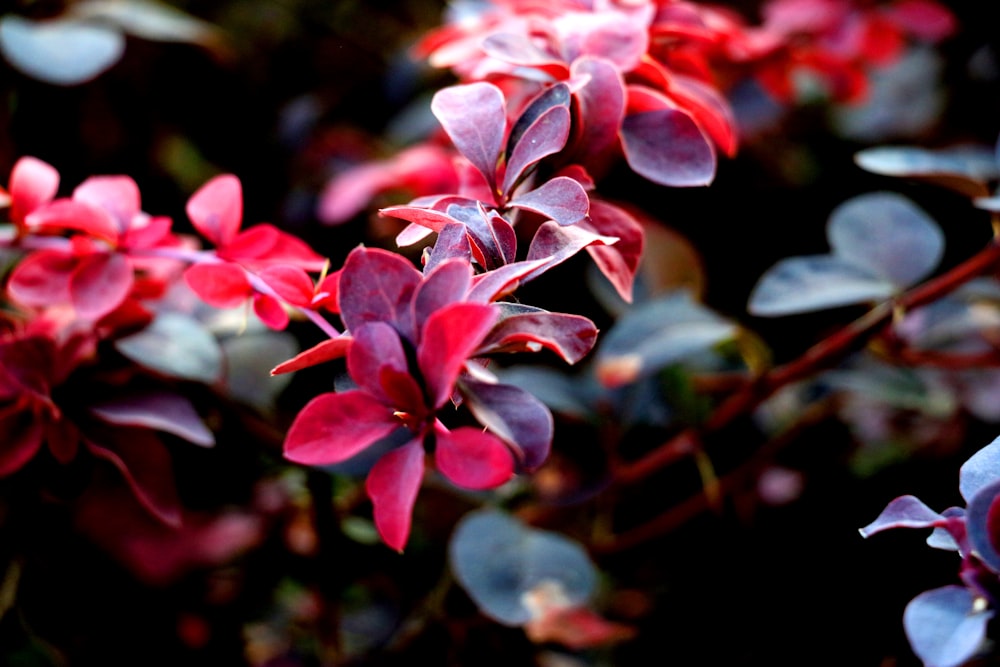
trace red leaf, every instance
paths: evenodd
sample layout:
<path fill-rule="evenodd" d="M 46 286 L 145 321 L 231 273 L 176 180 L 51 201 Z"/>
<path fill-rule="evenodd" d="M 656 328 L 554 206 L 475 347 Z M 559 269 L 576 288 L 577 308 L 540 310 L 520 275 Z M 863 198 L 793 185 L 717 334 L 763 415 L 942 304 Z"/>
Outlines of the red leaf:
<path fill-rule="evenodd" d="M 123 255 L 116 253 L 95 253 L 82 257 L 71 277 L 69 287 L 71 299 L 75 310 L 83 318 L 96 320 L 112 311 L 122 303 L 130 293 L 134 280 L 133 269 L 128 259 Z"/>
<path fill-rule="evenodd" d="M 11 200 L 10 218 L 15 225 L 23 225 L 27 215 L 42 205 L 52 200 L 57 192 L 60 178 L 56 169 L 50 165 L 34 157 L 22 157 L 15 164 L 10 175 L 9 187 Z"/>
<path fill-rule="evenodd" d="M 25 465 L 37 454 L 41 447 L 43 439 L 43 425 L 29 413 L 23 411 L 0 410 L 0 430 L 4 435 L 4 444 L 0 451 L 0 479 L 19 470 Z"/>
<path fill-rule="evenodd" d="M 413 508 L 422 480 L 424 469 L 424 452 L 421 440 L 415 439 L 381 457 L 372 468 L 366 481 L 366 490 L 373 503 L 373 510 L 376 527 L 386 544 L 396 550 L 401 552 L 407 541 L 410 532 Z"/>
<path fill-rule="evenodd" d="M 596 341 L 598 331 L 592 322 L 585 317 L 570 314 L 554 313 L 531 309 L 535 312 L 519 313 L 502 318 L 490 332 L 488 337 L 477 352 L 477 356 L 498 352 L 511 352 L 536 351 L 543 347 L 552 350 L 569 363 L 576 363 L 589 353 Z"/>
<path fill-rule="evenodd" d="M 111 463 L 120 471 L 139 503 L 159 520 L 171 526 L 179 526 L 181 522 L 181 508 L 177 493 L 171 460 L 167 450 L 156 435 L 148 431 L 137 429 L 120 429 L 118 438 L 101 444 L 86 441 L 86 446 L 94 455 Z"/>
<path fill-rule="evenodd" d="M 187 202 L 186 210 L 189 218 L 197 230 L 207 239 L 219 247 L 226 246 L 237 236 L 242 220 L 243 208 L 241 183 L 235 175 L 225 174 L 215 177 L 203 185 Z"/>
<path fill-rule="evenodd" d="M 339 337 L 324 341 L 300 353 L 291 359 L 280 364 L 271 370 L 271 375 L 276 375 L 291 372 L 336 359 L 344 357 L 354 340 L 349 336 L 343 335 Z"/>
<path fill-rule="evenodd" d="M 910 34 L 924 40 L 935 42 L 950 36 L 957 30 L 957 23 L 954 15 L 944 6 L 932 0 L 898 0 L 882 10 L 892 21 Z"/>
<path fill-rule="evenodd" d="M 514 473 L 514 460 L 510 449 L 504 442 L 493 435 L 472 427 L 461 427 L 450 432 L 441 425 L 435 429 L 436 440 L 435 451 L 435 464 L 437 469 L 456 485 L 470 489 L 485 489 L 494 488 L 510 480 Z"/>
<path fill-rule="evenodd" d="M 313 281 L 305 271 L 299 267 L 288 265 L 273 265 L 261 270 L 257 275 L 283 299 L 290 304 L 307 308 L 313 307 L 314 288 Z"/>
<path fill-rule="evenodd" d="M 314 252 L 306 243 L 268 223 L 262 223 L 249 228 L 236 235 L 229 244 L 219 250 L 218 255 L 222 258 L 251 263 L 255 265 L 281 263 L 291 264 L 308 271 L 319 271 L 324 268 L 326 260 Z"/>
<path fill-rule="evenodd" d="M 196 264 L 189 267 L 184 274 L 184 278 L 190 288 L 206 303 L 217 308 L 229 308 L 237 306 L 251 296 L 253 292 L 244 269 L 237 265 L 228 263 L 213 263 L 211 264 Z"/>
<path fill-rule="evenodd" d="M 258 317 L 265 325 L 274 330 L 280 331 L 285 329 L 288 325 L 290 318 L 279 300 L 269 295 L 257 293 L 253 295 L 253 310 Z"/>
<path fill-rule="evenodd" d="M 327 465 L 341 462 L 352 457 L 399 427 L 400 423 L 393 415 L 391 409 L 367 392 L 360 390 L 351 390 L 346 392 L 321 394 L 310 401 L 295 418 L 285 439 L 284 450 L 286 458 L 295 462 L 312 465 Z"/>
<path fill-rule="evenodd" d="M 441 406 L 452 396 L 455 381 L 469 356 L 479 345 L 496 321 L 498 313 L 494 307 L 483 304 L 459 303 L 447 306 L 437 311 L 428 318 L 423 328 L 417 354 L 418 364 L 424 377 L 425 387 L 431 404 L 436 408 Z"/>

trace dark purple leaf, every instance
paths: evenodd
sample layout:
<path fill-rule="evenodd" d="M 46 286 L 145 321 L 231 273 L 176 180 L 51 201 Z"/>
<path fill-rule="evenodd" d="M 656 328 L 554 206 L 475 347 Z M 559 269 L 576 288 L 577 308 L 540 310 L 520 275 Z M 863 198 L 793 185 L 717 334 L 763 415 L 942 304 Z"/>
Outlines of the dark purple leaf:
<path fill-rule="evenodd" d="M 632 294 L 635 277 L 644 248 L 646 235 L 640 223 L 623 209 L 602 201 L 596 200 L 591 202 L 589 219 L 578 223 L 582 228 L 604 236 L 614 237 L 619 240 L 613 244 L 605 244 L 595 243 L 587 246 L 586 250 L 602 273 L 608 280 L 622 299 L 628 303 L 632 302 Z"/>
<path fill-rule="evenodd" d="M 625 95 L 625 84 L 619 69 L 609 62 L 599 58 L 583 57 L 572 63 L 573 76 L 589 76 L 590 80 L 575 95 L 580 107 L 580 133 L 573 143 L 574 151 L 578 161 L 588 165 L 595 163 L 600 164 L 606 155 L 618 147 L 618 137 L 625 115 L 626 102 Z"/>
<path fill-rule="evenodd" d="M 408 376 L 408 361 L 398 333 L 392 326 L 384 322 L 369 322 L 357 328 L 353 333 L 354 341 L 347 354 L 347 367 L 351 377 L 359 387 L 386 403 L 397 403 L 389 398 L 389 387 L 384 387 L 382 371 L 389 370 Z"/>
<path fill-rule="evenodd" d="M 569 87 L 564 83 L 557 83 L 547 87 L 532 100 L 518 118 L 511 129 L 505 151 L 505 162 L 509 165 L 512 160 L 513 152 L 524 136 L 536 123 L 541 117 L 553 109 L 561 107 L 568 109 L 571 97 Z"/>
<path fill-rule="evenodd" d="M 449 259 L 458 258 L 471 263 L 472 258 L 467 231 L 461 223 L 454 222 L 447 225 L 438 232 L 438 236 L 426 259 L 423 270 L 425 276 L 441 263 Z"/>
<path fill-rule="evenodd" d="M 397 330 L 404 331 L 410 328 L 408 324 L 410 318 L 409 305 L 414 290 L 421 280 L 421 273 L 402 256 L 385 250 L 359 247 L 352 251 L 346 259 L 339 282 L 339 304 L 343 321 L 350 331 L 368 321 L 383 321 L 397 326 Z"/>
<path fill-rule="evenodd" d="M 621 137 L 626 160 L 635 172 L 657 184 L 676 187 L 708 185 L 714 179 L 716 167 L 716 156 L 712 146 L 689 115 L 678 109 L 665 107 L 659 110 L 627 114 L 623 121 Z"/>
<path fill-rule="evenodd" d="M 478 421 L 513 447 L 521 470 L 531 471 L 540 466 L 549 455 L 554 427 L 552 416 L 547 407 L 531 394 L 511 385 L 485 383 L 466 377 L 461 380 L 460 389 L 468 407 Z"/>
<path fill-rule="evenodd" d="M 505 264 L 505 250 L 503 246 L 510 243 L 510 235 L 504 235 L 503 241 L 497 238 L 492 222 L 494 218 L 493 212 L 485 209 L 482 204 L 477 202 L 476 207 L 464 207 L 454 206 L 450 207 L 448 212 L 451 217 L 462 222 L 465 226 L 470 240 L 470 248 L 475 259 L 483 268 L 489 271 Z"/>
<path fill-rule="evenodd" d="M 117 468 L 141 505 L 160 521 L 172 526 L 179 526 L 181 521 L 181 507 L 177 492 L 170 455 L 155 433 L 140 429 L 120 429 L 116 434 L 116 438 L 98 443 L 86 441 L 87 448 L 96 456 L 109 462 Z"/>
<path fill-rule="evenodd" d="M 890 502 L 878 517 L 871 523 L 860 529 L 861 535 L 866 538 L 888 529 L 897 528 L 924 528 L 931 527 L 945 519 L 942 515 L 932 510 L 921 501 L 912 495 L 906 495 L 897 498 Z"/>
<path fill-rule="evenodd" d="M 480 510 L 468 514 L 459 522 L 449 544 L 449 561 L 456 578 L 479 608 L 482 613 L 503 624 L 518 626 L 533 620 L 537 611 L 526 604 L 526 599 L 541 587 L 553 587 L 568 606 L 584 605 L 594 593 L 597 583 L 597 571 L 584 550 L 580 545 L 559 534 L 530 528 L 511 516 L 492 510 Z"/>
<path fill-rule="evenodd" d="M 481 82 L 453 86 L 440 90 L 434 95 L 431 105 L 432 111 L 442 125 L 456 147 L 483 175 L 493 190 L 496 186 L 496 171 L 506 129 L 506 104 L 502 91 L 492 84 Z"/>
<path fill-rule="evenodd" d="M 510 196 L 516 186 L 522 179 L 527 169 L 545 157 L 558 152 L 565 146 L 569 134 L 571 118 L 568 106 L 554 106 L 537 117 L 524 131 L 510 152 L 506 167 L 503 184 L 501 189 L 505 197 Z"/>
<path fill-rule="evenodd" d="M 946 586 L 921 593 L 908 604 L 904 612 L 904 627 L 914 653 L 923 661 L 926 667 L 958 667 L 974 655 L 984 640 L 987 624 L 993 615 L 992 611 L 980 609 L 973 594 L 962 586 Z"/>
<path fill-rule="evenodd" d="M 192 443 L 207 447 L 213 446 L 215 442 L 213 434 L 205 425 L 189 400 L 181 395 L 160 391 L 155 392 L 144 392 L 116 398 L 90 407 L 89 411 L 101 420 L 111 424 L 144 428 L 168 432 Z"/>
<path fill-rule="evenodd" d="M 509 206 L 530 210 L 554 221 L 563 226 L 576 223 L 587 217 L 590 207 L 590 200 L 584 188 L 574 179 L 562 176 L 551 179 L 537 188 L 521 194 L 509 202 Z"/>
<path fill-rule="evenodd" d="M 502 317 L 478 350 L 477 355 L 504 352 L 538 351 L 544 347 L 552 350 L 569 363 L 576 363 L 589 353 L 596 341 L 597 329 L 589 319 L 575 315 L 549 312 L 539 309 L 511 304 L 501 304 Z"/>

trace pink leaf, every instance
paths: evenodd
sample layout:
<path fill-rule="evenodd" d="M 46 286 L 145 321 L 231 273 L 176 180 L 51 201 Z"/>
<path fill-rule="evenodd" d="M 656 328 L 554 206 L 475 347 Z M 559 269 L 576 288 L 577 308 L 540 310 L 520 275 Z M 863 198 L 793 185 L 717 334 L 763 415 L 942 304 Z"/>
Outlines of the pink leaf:
<path fill-rule="evenodd" d="M 7 289 L 12 297 L 23 304 L 37 307 L 68 302 L 70 298 L 69 287 L 70 277 L 77 264 L 77 259 L 73 255 L 57 250 L 41 250 L 30 254 L 15 267 L 8 282 Z"/>
<path fill-rule="evenodd" d="M 28 226 L 49 229 L 79 231 L 117 244 L 120 230 L 112 217 L 104 210 L 85 203 L 67 199 L 60 199 L 37 209 L 27 216 L 25 222 Z"/>
<path fill-rule="evenodd" d="M 284 445 L 285 457 L 292 461 L 312 465 L 325 465 L 337 463 L 347 460 L 389 434 L 401 425 L 392 414 L 392 410 L 366 391 L 351 390 L 346 392 L 321 394 L 310 401 L 295 418 L 287 434 Z"/>
<path fill-rule="evenodd" d="M 50 165 L 36 158 L 27 156 L 19 159 L 15 164 L 10 175 L 9 187 L 11 199 L 10 217 L 12 222 L 17 225 L 22 225 L 27 215 L 42 205 L 52 200 L 57 192 L 60 178 L 58 171 Z"/>
<path fill-rule="evenodd" d="M 305 271 L 299 267 L 288 265 L 276 265 L 265 267 L 257 275 L 283 299 L 290 304 L 307 308 L 312 306 L 314 291 L 313 281 Z"/>
<path fill-rule="evenodd" d="M 123 255 L 116 253 L 94 253 L 83 257 L 71 277 L 69 287 L 71 299 L 75 310 L 83 318 L 96 320 L 109 313 L 120 305 L 130 293 L 134 280 L 133 269 L 128 259 Z"/>
<path fill-rule="evenodd" d="M 311 249 L 306 243 L 268 223 L 262 223 L 253 226 L 237 234 L 226 247 L 219 250 L 218 255 L 223 258 L 248 261 L 255 265 L 281 263 L 294 265 L 308 271 L 321 271 L 324 267 L 327 261 Z"/>
<path fill-rule="evenodd" d="M 229 308 L 237 306 L 251 296 L 253 292 L 244 269 L 237 265 L 228 263 L 214 263 L 212 264 L 196 264 L 189 267 L 184 274 L 184 278 L 189 287 L 206 303 L 217 308 Z"/>
<path fill-rule="evenodd" d="M 461 427 L 450 432 L 439 425 L 435 430 L 436 439 L 435 462 L 436 468 L 451 481 L 461 487 L 471 489 L 485 489 L 494 488 L 510 480 L 514 472 L 514 460 L 510 450 L 504 442 L 493 435 L 472 427 Z"/>
<path fill-rule="evenodd" d="M 291 359 L 280 364 L 270 371 L 272 376 L 299 370 L 332 360 L 344 357 L 354 340 L 350 336 L 342 335 L 342 336 L 324 341 L 300 353 Z"/>
<path fill-rule="evenodd" d="M 237 235 L 242 221 L 243 208 L 241 183 L 235 175 L 224 174 L 215 177 L 203 185 L 187 202 L 186 210 L 189 218 L 197 230 L 207 239 L 219 247 L 228 245 Z"/>
<path fill-rule="evenodd" d="M 932 0 L 898 0 L 882 10 L 894 23 L 918 38 L 931 42 L 936 42 L 952 35 L 956 31 L 957 25 L 955 17 L 947 8 Z"/>
<path fill-rule="evenodd" d="M 420 344 L 417 353 L 418 364 L 423 375 L 430 402 L 436 408 L 444 404 L 453 393 L 455 381 L 469 356 L 479 345 L 495 322 L 498 314 L 495 308 L 484 304 L 459 303 L 442 308 L 430 316 L 423 327 Z"/>
<path fill-rule="evenodd" d="M 442 125 L 456 147 L 479 171 L 486 179 L 493 190 L 496 186 L 495 173 L 506 129 L 505 99 L 502 91 L 491 83 L 476 82 L 469 84 L 453 86 L 440 90 L 434 95 L 431 106 L 432 111 Z"/>
<path fill-rule="evenodd" d="M 400 553 L 408 540 L 412 519 L 412 512 L 422 480 L 424 469 L 424 450 L 420 439 L 415 439 L 399 448 L 389 452 L 381 457 L 371 470 L 366 481 L 366 490 L 373 503 L 373 510 L 376 527 L 386 544 Z"/>
<path fill-rule="evenodd" d="M 88 178 L 73 191 L 73 201 L 88 205 L 106 213 L 112 218 L 116 231 L 122 235 L 128 230 L 134 217 L 141 213 L 141 202 L 139 189 L 133 178 L 126 176 L 99 176 Z"/>

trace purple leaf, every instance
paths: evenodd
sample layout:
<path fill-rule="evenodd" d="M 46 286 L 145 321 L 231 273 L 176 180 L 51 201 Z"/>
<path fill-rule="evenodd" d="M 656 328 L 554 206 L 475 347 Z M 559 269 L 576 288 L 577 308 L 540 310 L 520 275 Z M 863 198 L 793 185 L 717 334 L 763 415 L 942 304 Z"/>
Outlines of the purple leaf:
<path fill-rule="evenodd" d="M 944 252 L 944 235 L 936 223 L 908 199 L 894 193 L 878 192 L 858 196 L 838 206 L 831 214 L 827 229 L 827 235 L 834 255 L 865 272 L 891 283 L 901 289 L 920 281 L 936 268 Z"/>
<path fill-rule="evenodd" d="M 433 231 L 439 231 L 447 225 L 456 222 L 447 213 L 433 209 L 409 205 L 400 205 L 383 208 L 379 211 L 381 215 L 402 219 L 425 228 L 430 231 L 424 232 L 405 230 L 397 237 L 397 245 L 404 247 L 417 242 Z"/>
<path fill-rule="evenodd" d="M 581 228 L 605 236 L 618 238 L 618 242 L 611 244 L 596 243 L 588 245 L 586 249 L 599 269 L 615 289 L 621 298 L 629 304 L 632 300 L 632 293 L 635 277 L 644 248 L 646 235 L 640 223 L 628 213 L 620 208 L 595 199 L 591 204 L 589 220 L 585 220 L 578 223 Z"/>
<path fill-rule="evenodd" d="M 373 510 L 376 527 L 386 544 L 397 551 L 402 551 L 409 536 L 412 519 L 412 512 L 423 476 L 424 468 L 424 452 L 421 440 L 416 439 L 382 456 L 369 473 L 366 483 L 366 490 L 373 503 Z"/>
<path fill-rule="evenodd" d="M 547 267 L 549 262 L 546 258 L 512 263 L 476 276 L 473 281 L 473 286 L 468 295 L 467 300 L 471 302 L 488 303 L 496 300 L 514 291 L 519 284 L 538 274 Z M 558 227 L 555 223 L 544 223 L 552 225 Z"/>
<path fill-rule="evenodd" d="M 765 272 L 751 293 L 747 311 L 756 316 L 776 316 L 806 312 L 854 304 L 879 301 L 892 297 L 896 290 L 894 285 L 840 259 L 829 255 L 818 255 L 805 257 L 792 257 L 781 260 Z"/>
<path fill-rule="evenodd" d="M 382 249 L 370 249 L 359 247 L 352 251 L 346 259 L 339 283 L 339 303 L 344 324 L 351 330 L 369 321 L 383 321 L 397 326 L 397 330 L 404 331 L 410 329 L 406 324 L 410 317 L 409 306 L 413 291 L 421 280 L 421 273 L 401 256 Z"/>
<path fill-rule="evenodd" d="M 1000 573 L 1000 523 L 1000 478 L 984 487 L 980 488 L 970 500 L 968 504 L 965 523 L 969 542 L 973 550 L 979 557 L 981 561 L 996 573 Z"/>
<path fill-rule="evenodd" d="M 292 461 L 310 465 L 327 465 L 340 462 L 350 458 L 402 425 L 392 414 L 391 409 L 366 392 L 359 390 L 351 390 L 340 393 L 326 393 L 313 398 L 296 417 L 287 434 L 284 444 L 285 457 Z"/>
<path fill-rule="evenodd" d="M 503 316 L 484 341 L 476 355 L 483 355 L 499 352 L 537 351 L 544 347 L 553 351 L 570 364 L 576 363 L 589 353 L 596 341 L 597 329 L 589 319 L 575 315 L 549 312 L 539 309 L 511 304 L 501 304 Z"/>
<path fill-rule="evenodd" d="M 576 93 L 580 108 L 581 129 L 579 137 L 573 143 L 579 162 L 586 164 L 600 163 L 606 155 L 617 148 L 619 131 L 625 116 L 626 101 L 625 96 L 625 84 L 619 69 L 611 63 L 603 59 L 584 57 L 572 63 L 573 76 L 589 76 L 591 80 Z"/>
<path fill-rule="evenodd" d="M 464 225 L 454 221 L 442 228 L 438 233 L 438 237 L 428 255 L 423 270 L 425 276 L 441 263 L 449 259 L 458 258 L 471 263 L 472 257 L 467 232 Z"/>
<path fill-rule="evenodd" d="M 506 109 L 504 96 L 500 89 L 489 83 L 477 82 L 469 84 L 453 86 L 437 91 L 432 100 L 431 109 L 456 147 L 483 175 L 492 189 L 496 189 L 496 169 L 506 129 Z"/>
<path fill-rule="evenodd" d="M 945 520 L 944 516 L 932 510 L 921 501 L 912 495 L 906 495 L 897 498 L 890 502 L 878 517 L 871 523 L 860 529 L 861 535 L 866 538 L 888 529 L 897 528 L 927 528 Z"/>
<path fill-rule="evenodd" d="M 549 453 L 554 429 L 553 418 L 547 407 L 531 394 L 511 385 L 483 383 L 467 377 L 462 379 L 460 389 L 468 407 L 478 421 L 513 447 L 520 469 L 531 471 L 542 465 Z"/>
<path fill-rule="evenodd" d="M 472 284 L 473 271 L 468 259 L 451 258 L 440 262 L 430 271 L 426 273 L 423 282 L 417 287 L 412 304 L 415 328 L 419 330 L 431 315 L 448 304 L 463 301 Z M 466 238 L 465 230 L 461 227 L 462 239 Z"/>
<path fill-rule="evenodd" d="M 984 640 L 987 624 L 994 612 L 978 609 L 975 597 L 968 589 L 958 586 L 946 586 L 921 593 L 906 606 L 903 619 L 905 630 L 913 651 L 924 663 L 926 667 L 958 667 L 974 655 Z"/>
<path fill-rule="evenodd" d="M 509 202 L 509 206 L 530 210 L 555 221 L 562 226 L 569 225 L 579 222 L 587 216 L 590 208 L 590 200 L 584 188 L 574 179 L 564 176 L 551 179 L 537 188 L 519 195 Z"/>
<path fill-rule="evenodd" d="M 523 278 L 523 282 L 534 278 L 553 267 L 569 259 L 583 249 L 592 245 L 612 245 L 619 240 L 615 237 L 604 236 L 588 230 L 586 226 L 581 224 L 562 226 L 553 221 L 548 221 L 540 226 L 534 235 L 527 254 L 526 261 L 543 260 L 543 265 Z"/>
<path fill-rule="evenodd" d="M 559 534 L 530 528 L 511 516 L 492 510 L 480 510 L 468 514 L 459 522 L 449 544 L 449 562 L 457 580 L 484 614 L 505 625 L 518 626 L 533 620 L 536 612 L 525 602 L 532 592 L 543 586 L 555 587 L 567 606 L 585 605 L 597 587 L 597 571 L 581 545 Z"/>
<path fill-rule="evenodd" d="M 512 127 L 508 137 L 505 152 L 505 161 L 509 171 L 515 149 L 522 141 L 529 130 L 537 125 L 537 121 L 545 114 L 556 108 L 564 108 L 568 110 L 571 97 L 569 87 L 564 83 L 557 83 L 547 87 L 531 100 Z"/>
<path fill-rule="evenodd" d="M 131 426 L 168 432 L 192 443 L 207 447 L 213 446 L 215 442 L 213 434 L 205 425 L 189 400 L 181 395 L 158 391 L 140 393 L 111 400 L 90 407 L 89 411 L 104 422 L 124 426 Z"/>
<path fill-rule="evenodd" d="M 505 197 L 510 195 L 515 187 L 521 180 L 527 169 L 545 157 L 558 152 L 565 146 L 569 133 L 571 119 L 568 106 L 555 106 L 545 111 L 526 128 L 523 134 L 513 146 L 506 167 L 502 189 Z"/>
<path fill-rule="evenodd" d="M 629 114 L 623 120 L 621 134 L 623 148 L 627 162 L 635 172 L 657 184 L 676 187 L 708 185 L 714 179 L 716 167 L 716 156 L 713 148 L 691 117 L 678 109 L 666 107 L 662 109 Z"/>
<path fill-rule="evenodd" d="M 363 389 L 385 403 L 397 403 L 389 398 L 388 389 L 383 381 L 383 371 L 390 370 L 408 377 L 408 361 L 398 333 L 391 325 L 383 322 L 369 322 L 357 328 L 354 334 L 354 342 L 347 353 L 347 367 L 352 379 Z"/>
<path fill-rule="evenodd" d="M 1000 436 L 972 456 L 960 467 L 959 486 L 962 497 L 968 502 L 983 488 L 997 481 L 1000 477 Z"/>

